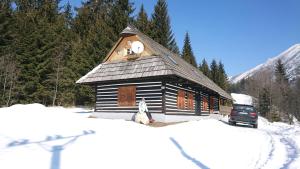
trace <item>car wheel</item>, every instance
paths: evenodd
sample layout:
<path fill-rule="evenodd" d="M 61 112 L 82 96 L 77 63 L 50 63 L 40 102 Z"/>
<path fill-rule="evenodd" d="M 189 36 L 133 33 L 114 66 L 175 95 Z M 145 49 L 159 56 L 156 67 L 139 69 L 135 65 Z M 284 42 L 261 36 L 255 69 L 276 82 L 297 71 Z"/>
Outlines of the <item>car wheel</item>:
<path fill-rule="evenodd" d="M 232 125 L 236 126 L 236 122 L 232 122 Z"/>
<path fill-rule="evenodd" d="M 257 128 L 258 126 L 259 125 L 255 124 L 254 123 L 253 128 Z"/>

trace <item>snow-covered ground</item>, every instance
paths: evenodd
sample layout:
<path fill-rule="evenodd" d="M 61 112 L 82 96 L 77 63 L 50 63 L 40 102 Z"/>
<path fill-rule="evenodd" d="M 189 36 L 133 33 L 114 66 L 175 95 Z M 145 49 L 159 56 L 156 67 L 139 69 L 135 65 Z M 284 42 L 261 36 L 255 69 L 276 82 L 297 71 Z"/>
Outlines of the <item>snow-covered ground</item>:
<path fill-rule="evenodd" d="M 229 126 L 226 122 L 226 117 L 222 120 L 208 119 L 188 122 L 157 128 L 146 126 L 129 121 L 88 118 L 90 110 L 78 108 L 63 108 L 59 107 L 47 108 L 38 104 L 30 105 L 17 105 L 7 108 L 0 108 L 0 169 L 18 169 L 22 168 L 39 169 L 71 169 L 128 168 L 132 169 L 163 168 L 186 168 L 190 169 L 195 168 L 245 169 L 250 168 L 300 168 L 300 129 L 299 125 L 289 125 L 281 123 L 271 123 L 260 117 L 258 130 L 243 126 Z"/>

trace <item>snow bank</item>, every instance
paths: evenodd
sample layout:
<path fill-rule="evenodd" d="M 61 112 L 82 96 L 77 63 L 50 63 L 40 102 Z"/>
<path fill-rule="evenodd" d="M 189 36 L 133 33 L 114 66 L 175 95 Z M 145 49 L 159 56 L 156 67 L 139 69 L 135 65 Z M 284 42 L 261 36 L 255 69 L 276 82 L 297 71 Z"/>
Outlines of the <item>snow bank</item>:
<path fill-rule="evenodd" d="M 275 168 L 285 167 L 290 168 L 300 168 L 299 160 L 300 130 L 299 126 L 292 126 L 279 123 L 270 123 L 263 119 L 259 118 L 259 130 L 243 126 L 236 127 L 228 125 L 226 117 L 221 121 L 210 119 L 182 123 L 159 128 L 154 128 L 129 121 L 88 118 L 86 115 L 91 111 L 79 108 L 47 107 L 37 104 L 17 105 L 7 108 L 0 108 L 0 169 L 11 169 L 27 168 L 34 169 L 71 169 L 126 168 L 136 169 L 171 168 L 212 168 L 229 169 Z"/>
<path fill-rule="evenodd" d="M 231 95 L 233 99 L 233 103 L 236 104 L 251 105 L 253 105 L 253 100 L 251 96 L 243 94 L 231 93 Z"/>

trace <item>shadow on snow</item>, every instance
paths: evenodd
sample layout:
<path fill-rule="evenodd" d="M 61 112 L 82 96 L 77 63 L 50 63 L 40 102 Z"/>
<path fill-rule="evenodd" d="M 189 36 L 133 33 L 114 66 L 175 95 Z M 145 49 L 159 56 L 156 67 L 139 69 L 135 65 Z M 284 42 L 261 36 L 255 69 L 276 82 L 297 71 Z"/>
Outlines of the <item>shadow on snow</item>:
<path fill-rule="evenodd" d="M 89 111 L 80 111 L 74 113 L 83 114 L 90 114 L 94 112 L 93 110 Z"/>
<path fill-rule="evenodd" d="M 175 146 L 179 149 L 182 155 L 183 156 L 187 159 L 191 161 L 200 168 L 205 169 L 209 169 L 209 167 L 208 167 L 196 159 L 188 155 L 181 146 L 174 138 L 170 137 L 170 139 Z"/>
<path fill-rule="evenodd" d="M 7 147 L 14 147 L 32 144 L 36 144 L 38 145 L 45 150 L 51 153 L 52 154 L 51 159 L 51 165 L 50 169 L 60 169 L 61 152 L 70 144 L 73 143 L 80 137 L 92 134 L 95 134 L 95 131 L 91 130 L 84 130 L 81 134 L 70 136 L 60 136 L 62 135 L 47 136 L 44 140 L 36 141 L 31 141 L 27 139 L 23 139 L 14 141 L 8 144 Z M 67 140 L 64 142 L 65 143 L 52 145 L 50 146 L 45 143 L 51 143 L 52 141 L 56 141 L 59 140 Z"/>
<path fill-rule="evenodd" d="M 299 149 L 294 141 L 288 137 L 289 133 L 290 130 L 294 129 L 294 127 L 290 127 L 285 129 L 284 129 L 279 132 L 275 132 L 276 135 L 281 136 L 280 141 L 283 145 L 284 143 L 287 153 L 287 159 L 286 161 L 281 168 L 289 168 L 290 164 L 293 163 L 298 156 L 299 154 Z"/>
<path fill-rule="evenodd" d="M 231 125 L 232 126 L 244 128 L 252 128 L 252 126 L 250 125 L 244 124 L 236 123 L 236 125 Z M 227 122 L 229 121 L 219 120 L 221 122 L 225 124 L 230 125 L 229 123 Z"/>

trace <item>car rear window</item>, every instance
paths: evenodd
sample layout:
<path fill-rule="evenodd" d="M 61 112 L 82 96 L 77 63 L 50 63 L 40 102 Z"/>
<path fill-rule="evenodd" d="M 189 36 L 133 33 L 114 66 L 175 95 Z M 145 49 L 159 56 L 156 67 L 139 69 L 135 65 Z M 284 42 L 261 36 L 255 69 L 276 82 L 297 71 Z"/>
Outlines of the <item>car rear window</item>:
<path fill-rule="evenodd" d="M 240 110 L 251 111 L 251 112 L 255 111 L 254 107 L 245 105 L 235 105 L 232 107 L 236 110 Z"/>

